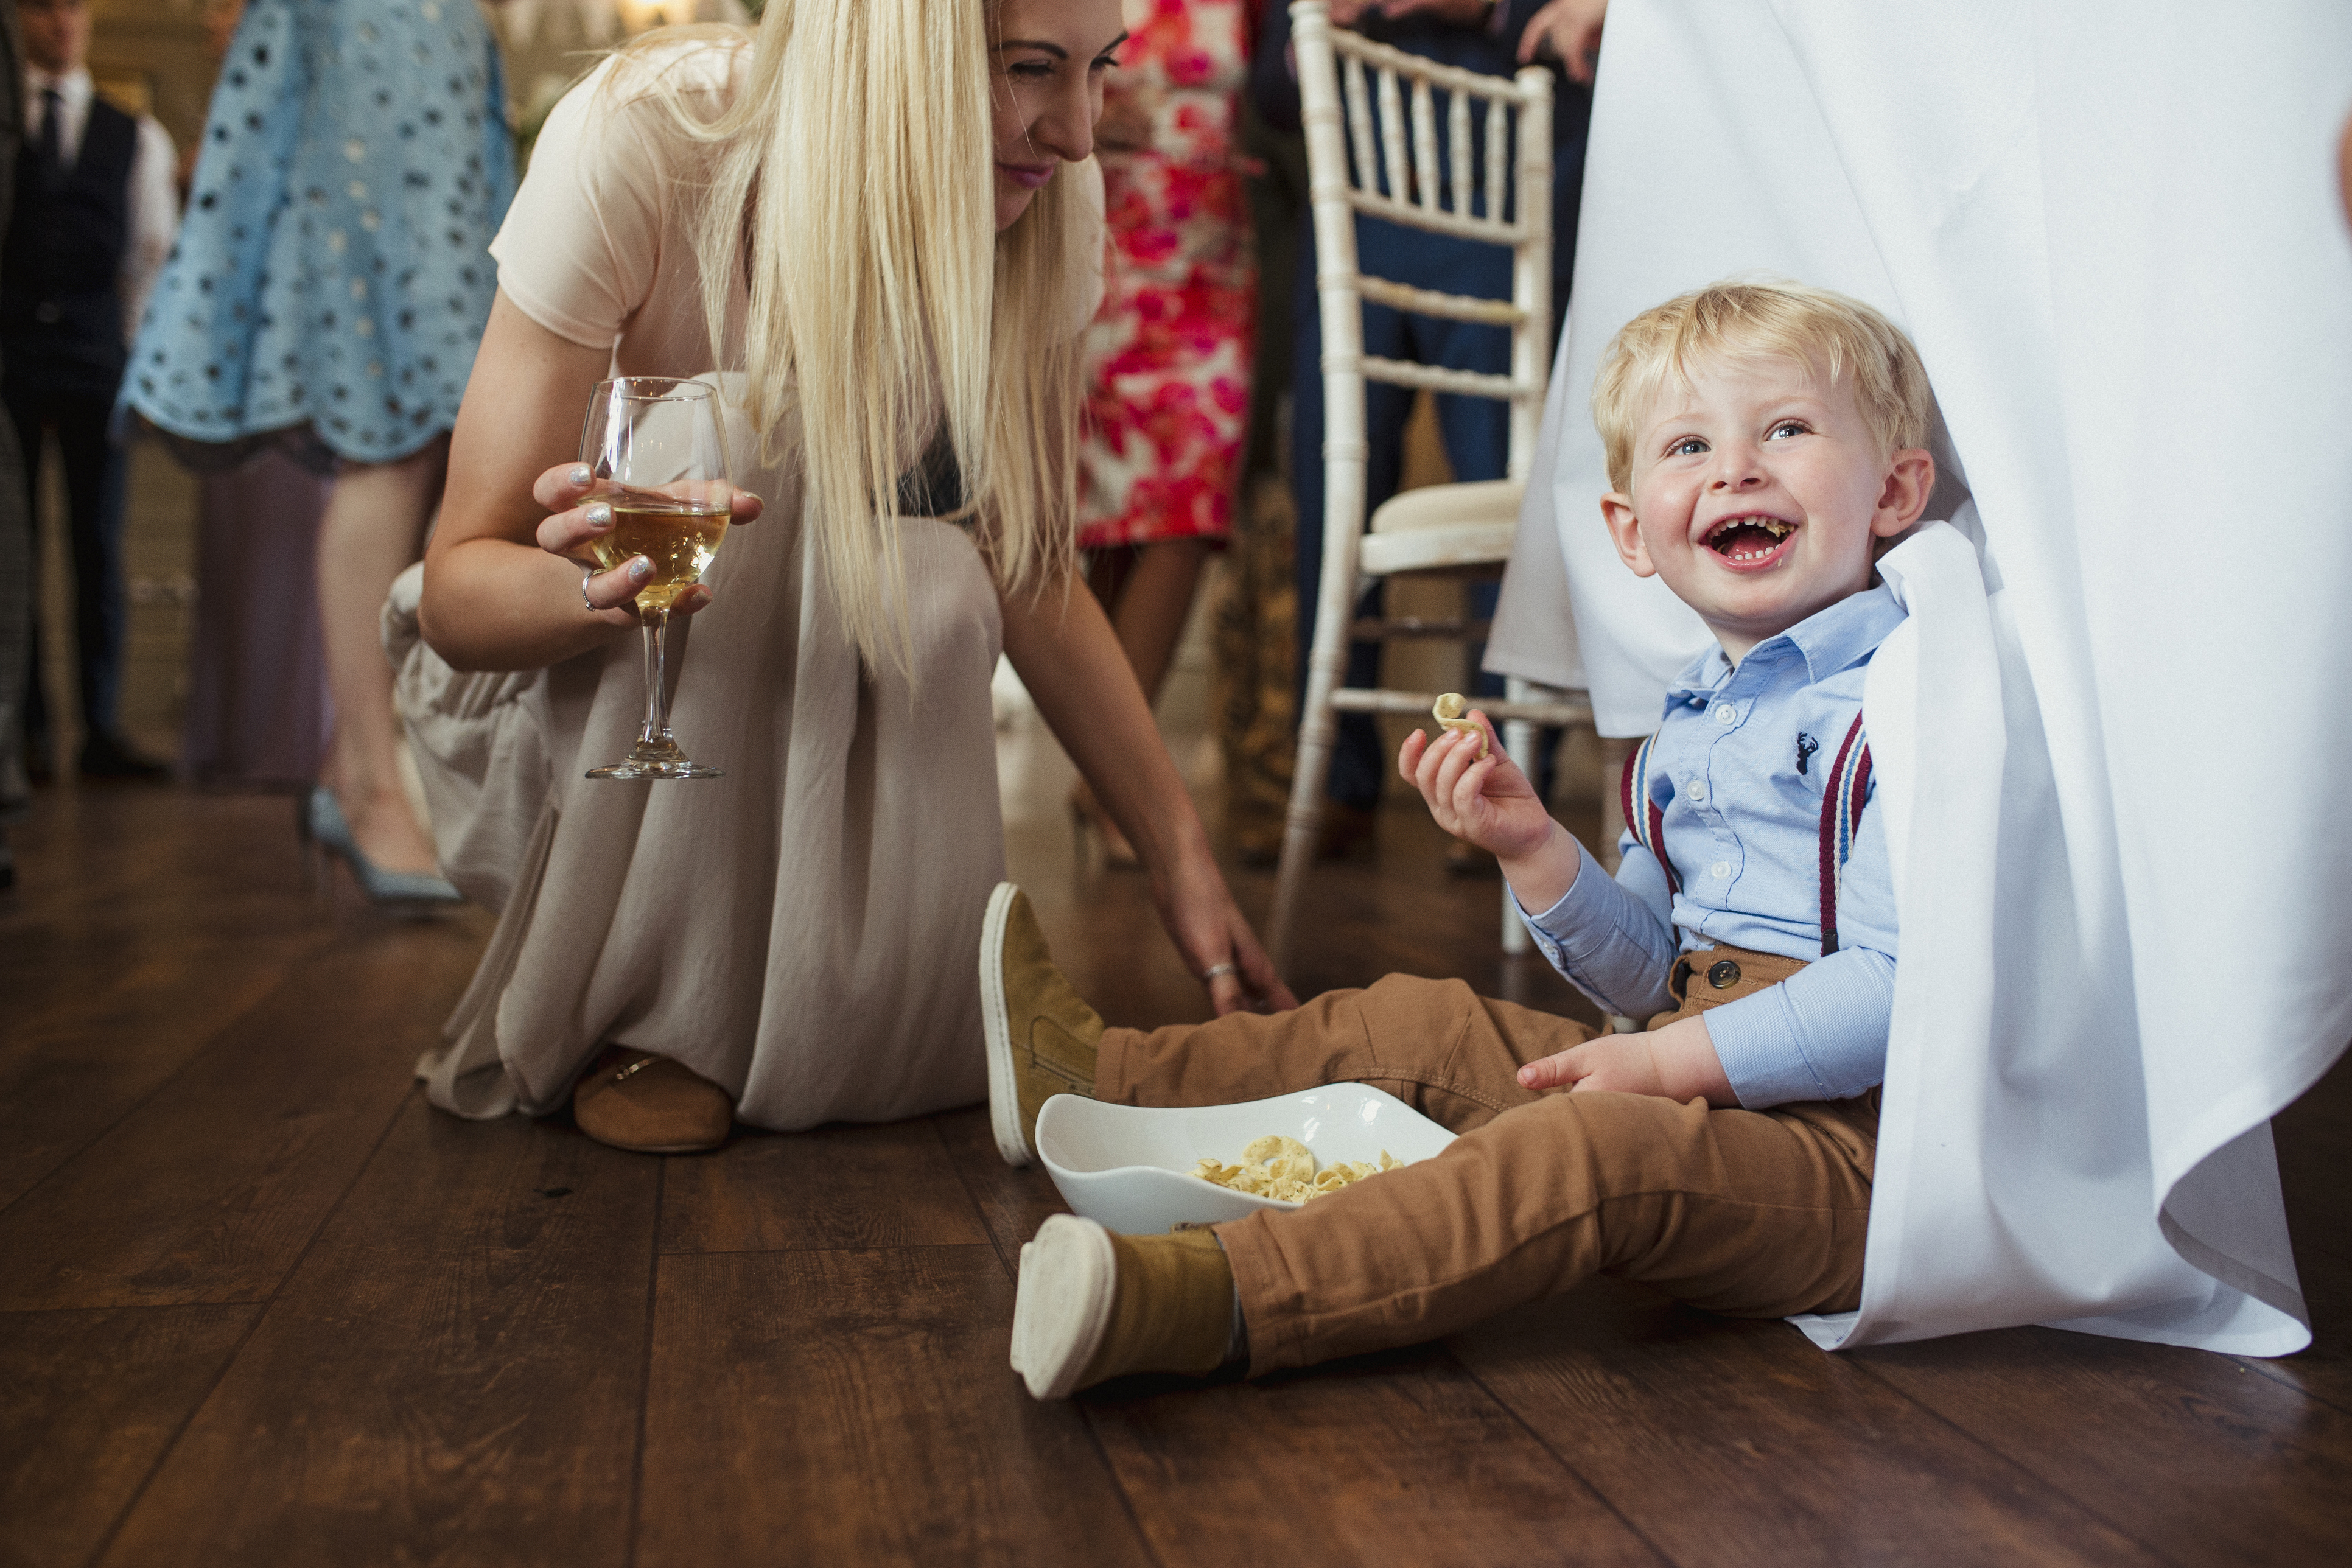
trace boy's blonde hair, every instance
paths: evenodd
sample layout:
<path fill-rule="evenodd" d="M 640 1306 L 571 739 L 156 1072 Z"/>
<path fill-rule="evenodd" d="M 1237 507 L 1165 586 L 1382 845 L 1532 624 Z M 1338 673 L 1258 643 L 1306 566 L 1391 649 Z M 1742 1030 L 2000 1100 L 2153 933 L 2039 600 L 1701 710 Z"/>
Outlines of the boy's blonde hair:
<path fill-rule="evenodd" d="M 1931 395 L 1924 365 L 1906 333 L 1874 307 L 1842 294 L 1794 283 L 1724 281 L 1677 297 L 1637 315 L 1620 330 L 1602 355 L 1591 395 L 1592 416 L 1603 443 L 1611 486 L 1618 493 L 1630 493 L 1636 424 L 1668 384 L 1685 388 L 1700 361 L 1796 360 L 1825 368 L 1832 383 L 1850 382 L 1862 417 L 1885 453 L 1925 447 Z"/>

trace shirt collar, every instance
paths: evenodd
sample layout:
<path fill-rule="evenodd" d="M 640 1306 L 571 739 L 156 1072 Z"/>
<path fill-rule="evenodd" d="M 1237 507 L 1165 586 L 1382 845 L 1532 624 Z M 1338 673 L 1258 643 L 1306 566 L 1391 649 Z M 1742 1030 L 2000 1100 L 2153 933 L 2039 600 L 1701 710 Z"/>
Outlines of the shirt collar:
<path fill-rule="evenodd" d="M 1820 681 L 1869 656 L 1906 619 L 1906 612 L 1883 584 L 1836 602 L 1781 634 L 1758 644 L 1742 662 L 1741 668 L 1761 658 L 1767 666 L 1791 653 L 1804 660 L 1809 683 Z M 1733 673 L 1733 667 L 1719 644 L 1701 654 L 1675 678 L 1669 694 L 1669 703 L 1712 693 Z"/>
<path fill-rule="evenodd" d="M 40 112 L 38 106 L 44 91 L 54 90 L 59 94 L 63 106 L 69 110 L 76 109 L 92 94 L 93 81 L 86 67 L 78 67 L 67 72 L 53 75 L 27 63 L 24 68 L 26 100 L 33 105 L 36 117 Z"/>

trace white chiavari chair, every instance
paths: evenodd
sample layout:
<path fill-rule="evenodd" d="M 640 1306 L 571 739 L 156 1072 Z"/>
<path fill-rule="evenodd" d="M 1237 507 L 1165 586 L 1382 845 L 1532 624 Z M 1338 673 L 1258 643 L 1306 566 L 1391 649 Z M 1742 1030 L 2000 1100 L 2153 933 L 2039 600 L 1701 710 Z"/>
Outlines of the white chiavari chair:
<path fill-rule="evenodd" d="M 1493 575 L 1509 557 L 1547 386 L 1551 231 L 1551 78 L 1532 67 L 1510 79 L 1473 73 L 1395 49 L 1331 26 L 1322 0 L 1290 6 L 1308 155 L 1326 406 L 1324 557 L 1296 767 L 1268 937 L 1276 964 L 1284 962 L 1314 848 L 1340 712 L 1428 714 L 1436 694 L 1343 685 L 1350 641 L 1433 635 L 1478 641 L 1482 624 L 1357 618 L 1363 580 L 1408 572 Z M 1511 406 L 1507 479 L 1414 489 L 1386 502 L 1366 524 L 1366 380 L 1505 401 Z M 1363 272 L 1355 237 L 1357 214 L 1511 249 L 1514 277 L 1509 299 L 1475 298 L 1410 286 Z M 1488 374 L 1391 360 L 1365 353 L 1361 310 L 1366 300 L 1409 312 L 1507 328 L 1512 340 L 1509 373 Z M 1475 704 L 1503 725 L 1505 748 L 1532 776 L 1537 728 L 1591 721 L 1588 700 L 1510 680 L 1505 701 Z M 1523 952 L 1528 942 L 1504 890 L 1504 949 Z"/>

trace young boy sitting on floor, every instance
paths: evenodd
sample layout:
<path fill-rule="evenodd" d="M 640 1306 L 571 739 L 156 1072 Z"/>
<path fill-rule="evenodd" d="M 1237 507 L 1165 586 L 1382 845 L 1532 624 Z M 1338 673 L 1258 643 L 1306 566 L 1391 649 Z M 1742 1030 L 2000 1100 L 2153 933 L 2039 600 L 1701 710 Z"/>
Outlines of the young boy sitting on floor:
<path fill-rule="evenodd" d="M 1542 952 L 1606 1013 L 1650 1018 L 1647 1033 L 1600 1035 L 1569 1020 L 1475 995 L 1464 983 L 1394 975 L 1280 1013 L 1146 1031 L 1108 1028 L 1055 970 L 1025 900 L 1008 883 L 991 900 L 981 954 L 994 1125 L 1007 1160 L 1028 1163 L 1038 1107 L 1055 1092 L 1161 1107 L 1248 1101 L 1348 1079 L 1378 1085 L 1461 1135 L 1443 1153 L 1289 1209 L 1167 1236 L 1118 1236 L 1073 1215 L 1050 1217 L 1021 1255 L 1012 1363 L 1041 1399 L 1132 1372 L 1269 1371 L 1436 1337 L 1602 1272 L 1651 1281 L 1696 1307 L 1746 1317 L 1847 1310 L 1858 1303 L 1896 947 L 1893 893 L 1859 719 L 1867 662 L 1904 614 L 1874 574 L 1874 546 L 1918 520 L 1932 488 L 1926 374 L 1905 334 L 1864 303 L 1808 287 L 1723 284 L 1670 300 L 1629 321 L 1605 354 L 1592 397 L 1613 489 L 1601 506 L 1619 553 L 1636 574 L 1660 576 L 1719 639 L 1674 683 L 1660 729 L 1627 768 L 1625 858 L 1614 880 L 1555 822 L 1487 728 L 1408 738 L 1398 761 L 1443 827 L 1496 854 Z"/>

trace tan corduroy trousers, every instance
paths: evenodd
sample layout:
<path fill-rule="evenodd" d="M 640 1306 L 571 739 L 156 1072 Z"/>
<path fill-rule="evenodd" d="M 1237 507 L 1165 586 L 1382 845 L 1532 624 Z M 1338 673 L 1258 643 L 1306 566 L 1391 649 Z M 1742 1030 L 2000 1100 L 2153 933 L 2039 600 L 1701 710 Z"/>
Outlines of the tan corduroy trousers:
<path fill-rule="evenodd" d="M 1330 992 L 1286 1015 L 1233 1015 L 1203 1025 L 1107 1032 L 1098 1049 L 1096 1096 L 1119 1104 L 1195 1105 L 1244 1101 L 1345 1080 L 1377 1085 L 1461 1135 L 1441 1154 L 1289 1211 L 1264 1211 L 1216 1228 L 1232 1267 L 1249 1342 L 1251 1374 L 1439 1337 L 1516 1305 L 1560 1293 L 1597 1272 L 1647 1281 L 1699 1308 L 1743 1317 L 1847 1310 L 1858 1303 L 1875 1141 L 1876 1097 L 1780 1106 L 1760 1112 L 1620 1093 L 1529 1092 L 1515 1080 L 1519 1066 L 1592 1037 L 1577 1022 L 1476 995 L 1465 983 L 1391 975 L 1363 990 Z M 1802 966 L 1793 961 L 1721 947 L 1677 963 L 1678 1012 L 1654 1019 L 1652 1027 L 1759 990 Z"/>

